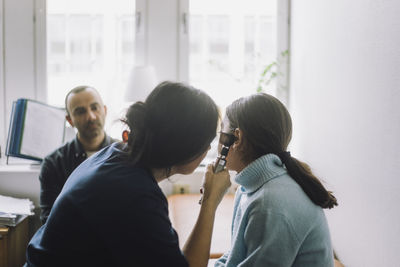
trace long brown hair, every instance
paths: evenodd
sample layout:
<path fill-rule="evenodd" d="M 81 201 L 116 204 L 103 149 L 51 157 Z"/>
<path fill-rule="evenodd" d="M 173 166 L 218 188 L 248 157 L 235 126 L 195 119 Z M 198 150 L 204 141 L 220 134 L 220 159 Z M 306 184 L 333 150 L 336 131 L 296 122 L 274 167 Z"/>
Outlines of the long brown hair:
<path fill-rule="evenodd" d="M 271 153 L 278 155 L 285 165 L 290 176 L 294 179 L 313 202 L 323 208 L 333 208 L 338 202 L 331 192 L 326 190 L 320 181 L 311 171 L 310 167 L 306 164 L 293 157 L 286 151 L 292 136 L 292 121 L 289 113 L 285 106 L 276 98 L 268 94 L 260 93 L 239 99 L 234 102 L 227 108 L 226 113 L 232 128 L 240 128 L 243 132 L 244 143 L 246 147 L 246 151 L 242 159 L 245 163 L 249 163 L 262 156 Z"/>

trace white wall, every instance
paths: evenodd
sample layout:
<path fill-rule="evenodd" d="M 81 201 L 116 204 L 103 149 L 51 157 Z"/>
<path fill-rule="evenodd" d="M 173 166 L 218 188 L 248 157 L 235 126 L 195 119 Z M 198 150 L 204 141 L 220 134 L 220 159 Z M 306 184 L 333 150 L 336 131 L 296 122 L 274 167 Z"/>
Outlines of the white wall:
<path fill-rule="evenodd" d="M 325 180 L 328 188 L 334 191 L 339 203 L 338 207 L 327 212 L 334 246 L 346 266 L 355 267 L 382 266 L 399 266 L 400 258 L 400 179 L 400 18 L 400 0 L 377 1 L 373 0 L 339 0 L 335 1 L 317 0 L 292 1 L 291 72 L 291 110 L 294 121 L 294 137 L 296 144 L 292 149 L 297 157 L 309 163 L 316 173 Z"/>
<path fill-rule="evenodd" d="M 28 198 L 34 203 L 35 207 L 34 211 L 35 215 L 30 218 L 30 234 L 32 235 L 40 225 L 40 221 L 39 217 L 40 213 L 39 203 L 40 183 L 38 177 L 39 170 L 39 166 L 21 165 L 0 166 L 0 195 L 10 196 L 20 198 Z"/>
<path fill-rule="evenodd" d="M 26 165 L 24 166 L 0 166 L 0 194 L 10 196 L 21 198 L 28 198 L 34 203 L 35 207 L 39 207 L 39 201 L 40 183 L 38 177 L 39 169 L 39 165 L 30 166 Z"/>

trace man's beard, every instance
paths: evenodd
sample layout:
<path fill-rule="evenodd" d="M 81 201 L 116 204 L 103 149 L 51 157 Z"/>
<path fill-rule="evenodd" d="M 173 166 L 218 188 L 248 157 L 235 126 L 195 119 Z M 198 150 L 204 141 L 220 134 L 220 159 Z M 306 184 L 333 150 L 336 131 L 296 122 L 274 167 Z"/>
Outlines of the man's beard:
<path fill-rule="evenodd" d="M 103 129 L 102 125 L 100 121 L 93 121 L 95 122 L 90 122 L 85 125 L 84 129 L 81 133 L 81 136 L 85 139 L 87 140 L 92 139 L 96 137 L 102 133 Z M 93 128 L 93 125 L 95 125 L 98 127 Z"/>

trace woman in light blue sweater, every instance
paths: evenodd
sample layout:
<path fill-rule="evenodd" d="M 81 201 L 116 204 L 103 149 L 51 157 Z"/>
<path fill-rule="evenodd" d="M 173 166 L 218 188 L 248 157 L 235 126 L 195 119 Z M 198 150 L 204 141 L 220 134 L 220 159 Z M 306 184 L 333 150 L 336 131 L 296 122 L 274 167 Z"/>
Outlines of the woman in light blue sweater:
<path fill-rule="evenodd" d="M 227 158 L 227 168 L 238 173 L 234 180 L 240 185 L 236 193 L 232 226 L 231 249 L 227 252 L 214 264 L 218 267 L 227 266 L 280 266 L 330 267 L 334 265 L 333 252 L 328 225 L 322 208 L 331 208 L 338 204 L 335 197 L 325 189 L 319 180 L 312 173 L 307 165 L 291 156 L 287 150 L 292 134 L 292 127 L 291 118 L 285 106 L 275 97 L 265 94 L 257 94 L 234 101 L 227 109 L 226 114 L 222 127 L 232 134 L 235 140 L 229 151 Z M 222 139 L 226 133 L 221 133 Z"/>

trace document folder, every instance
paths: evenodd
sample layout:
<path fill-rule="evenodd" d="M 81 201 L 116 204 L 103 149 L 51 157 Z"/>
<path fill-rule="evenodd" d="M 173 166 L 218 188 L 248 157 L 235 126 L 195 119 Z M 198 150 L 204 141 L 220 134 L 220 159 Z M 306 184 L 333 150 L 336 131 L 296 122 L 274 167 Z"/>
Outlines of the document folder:
<path fill-rule="evenodd" d="M 65 122 L 65 109 L 53 106 L 33 100 L 21 98 L 13 103 L 8 134 L 6 150 L 5 155 L 9 156 L 40 161 L 46 156 L 64 143 Z"/>

